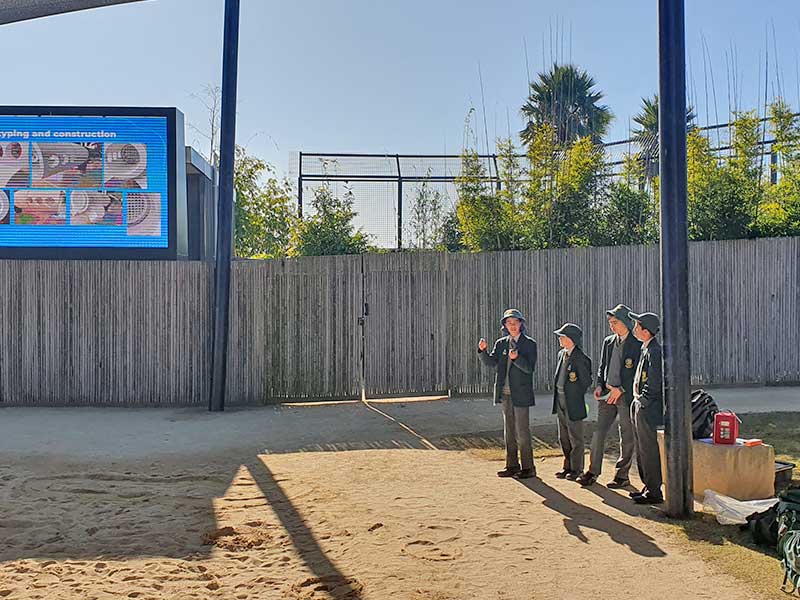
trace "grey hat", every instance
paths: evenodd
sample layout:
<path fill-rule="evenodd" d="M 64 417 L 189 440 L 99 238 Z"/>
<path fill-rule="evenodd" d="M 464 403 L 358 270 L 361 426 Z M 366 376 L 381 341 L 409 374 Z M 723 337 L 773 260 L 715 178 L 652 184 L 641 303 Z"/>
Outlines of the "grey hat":
<path fill-rule="evenodd" d="M 526 321 L 525 320 L 521 312 L 517 309 L 512 308 L 506 310 L 503 314 L 501 320 L 501 324 L 505 325 L 504 324 L 506 319 L 511 318 L 516 318 L 523 322 Z"/>
<path fill-rule="evenodd" d="M 639 323 L 641 327 L 648 330 L 652 335 L 656 335 L 660 328 L 660 320 L 658 315 L 649 312 L 638 314 L 632 312 L 628 314 L 632 320 Z"/>
<path fill-rule="evenodd" d="M 607 310 L 606 314 L 619 320 L 625 325 L 627 329 L 632 330 L 633 327 L 633 323 L 630 316 L 631 310 L 629 307 L 623 304 L 619 304 L 612 309 Z"/>
<path fill-rule="evenodd" d="M 571 323 L 565 323 L 562 327 L 553 332 L 555 335 L 568 337 L 574 342 L 576 346 L 581 347 L 582 345 L 582 341 L 583 333 L 581 329 L 578 325 Z"/>

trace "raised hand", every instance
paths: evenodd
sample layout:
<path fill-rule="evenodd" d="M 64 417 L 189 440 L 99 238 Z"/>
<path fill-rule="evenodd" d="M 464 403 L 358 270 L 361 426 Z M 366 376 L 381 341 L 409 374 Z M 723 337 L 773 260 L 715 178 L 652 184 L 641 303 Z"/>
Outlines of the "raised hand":
<path fill-rule="evenodd" d="M 487 342 L 484 338 L 480 338 L 478 345 L 478 347 L 481 352 L 486 351 L 486 350 L 488 346 Z"/>

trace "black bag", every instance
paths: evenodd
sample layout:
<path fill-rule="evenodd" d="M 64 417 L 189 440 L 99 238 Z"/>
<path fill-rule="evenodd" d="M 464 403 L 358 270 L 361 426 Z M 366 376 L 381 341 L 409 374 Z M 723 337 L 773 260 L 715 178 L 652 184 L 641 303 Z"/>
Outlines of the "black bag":
<path fill-rule="evenodd" d="M 774 505 L 765 511 L 758 513 L 754 513 L 746 518 L 748 524 L 740 526 L 742 530 L 749 530 L 753 537 L 754 542 L 758 545 L 767 546 L 773 550 L 777 550 L 778 538 L 778 514 L 777 516 L 778 501 Z"/>
<path fill-rule="evenodd" d="M 693 439 L 709 438 L 713 435 L 714 415 L 719 411 L 718 407 L 712 397 L 701 389 L 691 393 L 692 431 Z"/>

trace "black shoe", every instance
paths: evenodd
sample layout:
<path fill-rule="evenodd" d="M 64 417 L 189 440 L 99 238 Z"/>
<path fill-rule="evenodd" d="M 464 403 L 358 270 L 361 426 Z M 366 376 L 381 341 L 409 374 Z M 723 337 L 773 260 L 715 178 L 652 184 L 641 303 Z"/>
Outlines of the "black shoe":
<path fill-rule="evenodd" d="M 508 467 L 503 470 L 497 472 L 497 476 L 502 478 L 506 478 L 515 476 L 520 471 L 519 467 L 512 468 Z"/>
<path fill-rule="evenodd" d="M 645 505 L 649 505 L 660 504 L 664 502 L 663 498 L 659 496 L 655 496 L 648 493 L 643 494 L 632 499 L 636 504 Z"/>
<path fill-rule="evenodd" d="M 577 481 L 580 476 L 580 473 L 576 471 L 569 471 L 565 477 L 565 479 L 566 479 L 570 481 Z"/>
<path fill-rule="evenodd" d="M 570 473 L 570 471 L 566 470 L 561 470 L 555 474 L 555 477 L 559 479 L 565 479 Z"/>
<path fill-rule="evenodd" d="M 576 480 L 581 486 L 586 487 L 593 485 L 597 480 L 597 476 L 588 471 L 583 474 L 579 476 Z"/>
<path fill-rule="evenodd" d="M 512 475 L 516 479 L 527 479 L 536 477 L 536 473 L 535 469 L 523 469 Z"/>
<path fill-rule="evenodd" d="M 630 481 L 627 479 L 614 478 L 611 482 L 608 483 L 606 487 L 610 489 L 621 489 L 630 486 Z"/>
<path fill-rule="evenodd" d="M 629 496 L 630 498 L 634 498 L 642 496 L 646 493 L 645 492 L 644 489 L 643 491 L 635 491 L 629 492 Z"/>

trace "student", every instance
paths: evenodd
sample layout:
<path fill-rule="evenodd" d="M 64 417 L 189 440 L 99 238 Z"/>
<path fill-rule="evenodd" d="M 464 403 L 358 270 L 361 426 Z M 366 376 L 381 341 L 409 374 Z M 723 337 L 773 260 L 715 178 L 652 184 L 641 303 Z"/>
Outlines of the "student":
<path fill-rule="evenodd" d="M 588 416 L 584 396 L 592 381 L 592 372 L 591 359 L 582 351 L 582 330 L 575 324 L 567 323 L 553 333 L 558 336 L 561 348 L 559 352 L 554 384 L 553 413 L 557 415 L 559 440 L 564 456 L 563 470 L 556 473 L 556 477 L 562 479 L 577 480 L 583 470 L 585 449 L 583 420 Z"/>
<path fill-rule="evenodd" d="M 664 411 L 662 381 L 662 353 L 660 345 L 655 338 L 660 326 L 659 317 L 653 313 L 629 314 L 634 323 L 633 335 L 642 342 L 642 349 L 634 380 L 632 411 L 632 420 L 634 424 L 637 461 L 640 475 L 644 488 L 639 492 L 629 494 L 637 504 L 658 504 L 663 502 L 661 463 L 656 429 L 664 423 Z"/>
<path fill-rule="evenodd" d="M 506 456 L 505 469 L 496 473 L 500 477 L 514 477 L 520 479 L 535 477 L 536 473 L 533 457 L 529 418 L 529 408 L 535 404 L 533 385 L 533 375 L 537 358 L 537 346 L 535 340 L 525 335 L 525 320 L 518 309 L 507 309 L 501 319 L 501 331 L 505 336 L 497 339 L 491 352 L 486 352 L 488 345 L 484 338 L 480 339 L 478 347 L 479 357 L 483 363 L 495 369 L 494 396 L 494 404 L 502 404 Z"/>
<path fill-rule="evenodd" d="M 606 439 L 611 428 L 619 415 L 620 456 L 617 461 L 614 478 L 606 485 L 613 490 L 630 486 L 629 475 L 635 448 L 633 424 L 631 418 L 631 405 L 633 398 L 633 380 L 641 352 L 641 343 L 632 334 L 633 323 L 629 318 L 630 308 L 620 303 L 614 308 L 605 312 L 612 334 L 605 338 L 602 346 L 600 363 L 597 373 L 597 385 L 594 391 L 594 397 L 598 404 L 598 412 L 596 428 L 592 439 L 589 468 L 577 481 L 583 486 L 590 486 L 597 480 L 602 470 Z"/>

